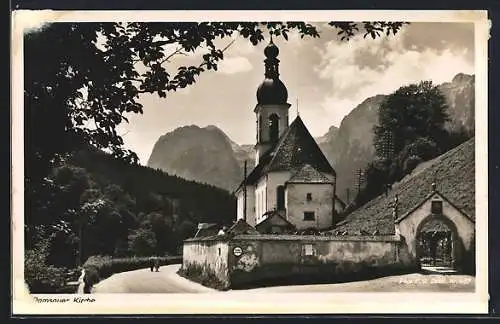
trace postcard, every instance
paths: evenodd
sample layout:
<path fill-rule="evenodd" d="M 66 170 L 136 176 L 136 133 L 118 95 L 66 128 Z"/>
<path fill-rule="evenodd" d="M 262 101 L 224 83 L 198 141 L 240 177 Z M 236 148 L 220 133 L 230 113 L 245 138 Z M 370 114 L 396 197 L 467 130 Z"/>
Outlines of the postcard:
<path fill-rule="evenodd" d="M 394 11 L 370 10 L 344 11 L 87 11 L 16 10 L 12 14 L 12 280 L 13 314 L 245 314 L 488 313 L 488 223 L 487 76 L 489 25 L 487 11 Z"/>

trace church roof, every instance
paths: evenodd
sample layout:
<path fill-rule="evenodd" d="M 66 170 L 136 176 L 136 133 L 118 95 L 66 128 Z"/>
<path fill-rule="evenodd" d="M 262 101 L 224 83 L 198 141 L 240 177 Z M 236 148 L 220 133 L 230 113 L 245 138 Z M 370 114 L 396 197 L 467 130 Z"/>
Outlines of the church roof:
<path fill-rule="evenodd" d="M 292 177 L 286 183 L 324 183 L 328 184 L 333 182 L 324 175 L 324 174 L 318 171 L 309 164 L 305 164 L 299 171 L 292 175 Z"/>
<path fill-rule="evenodd" d="M 307 163 L 312 168 L 320 173 L 335 174 L 335 171 L 304 124 L 300 116 L 297 116 L 273 148 L 266 152 L 259 160 L 259 164 L 251 171 L 246 180 L 240 186 L 244 183 L 248 184 L 254 184 L 261 176 L 273 171 L 291 171 L 295 172 L 300 171 Z"/>
<path fill-rule="evenodd" d="M 410 174 L 394 185 L 387 197 L 383 194 L 375 198 L 351 213 L 343 220 L 334 229 L 354 234 L 360 230 L 371 232 L 376 230 L 382 235 L 393 234 L 395 229 L 391 205 L 397 193 L 398 197 L 398 215 L 404 216 L 425 200 L 431 195 L 431 184 L 435 181 L 440 194 L 466 215 L 475 220 L 475 139 L 473 138 L 468 141 L 438 157 L 433 160 L 422 163 Z"/>
<path fill-rule="evenodd" d="M 326 173 L 335 174 L 334 170 L 314 139 L 305 126 L 299 115 L 291 124 L 280 139 L 275 147 L 271 152 L 272 158 L 265 170 L 266 172 L 273 171 L 296 170 L 300 168 L 305 164 L 309 164 L 317 170 Z"/>

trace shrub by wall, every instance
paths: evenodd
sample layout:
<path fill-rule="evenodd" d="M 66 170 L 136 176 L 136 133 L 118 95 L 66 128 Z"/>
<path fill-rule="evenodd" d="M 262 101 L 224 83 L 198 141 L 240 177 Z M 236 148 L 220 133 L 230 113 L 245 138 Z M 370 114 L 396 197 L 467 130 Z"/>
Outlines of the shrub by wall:
<path fill-rule="evenodd" d="M 201 265 L 193 264 L 189 264 L 189 265 L 181 267 L 178 272 L 179 275 L 193 281 L 198 283 L 206 287 L 213 288 L 219 290 L 226 290 L 229 288 L 227 284 L 220 280 L 215 273 L 207 267 L 202 267 Z"/>
<path fill-rule="evenodd" d="M 32 249 L 26 250 L 24 264 L 25 265 L 24 274 L 25 281 L 31 293 L 74 293 L 76 292 L 73 286 L 67 286 L 67 282 L 74 281 L 78 278 L 78 270 L 74 269 L 69 269 L 62 267 L 57 267 L 47 263 L 47 259 L 49 242 L 44 240 L 40 242 Z"/>
<path fill-rule="evenodd" d="M 65 275 L 66 269 L 55 267 L 46 263 L 43 255 L 33 250 L 27 250 L 25 256 L 25 280 L 29 288 L 31 293 L 57 293 L 65 284 Z"/>

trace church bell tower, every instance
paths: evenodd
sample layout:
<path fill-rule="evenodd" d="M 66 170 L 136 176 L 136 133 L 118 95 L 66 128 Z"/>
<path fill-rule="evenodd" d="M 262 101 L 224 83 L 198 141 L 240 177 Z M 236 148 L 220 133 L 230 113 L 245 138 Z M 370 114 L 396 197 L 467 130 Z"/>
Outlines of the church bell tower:
<path fill-rule="evenodd" d="M 256 114 L 256 123 L 257 129 L 255 150 L 256 156 L 256 166 L 259 162 L 259 159 L 268 151 L 273 148 L 281 136 L 288 127 L 289 121 L 289 117 L 288 112 L 291 105 L 287 103 L 288 95 L 287 89 L 283 83 L 279 78 L 279 61 L 277 58 L 279 51 L 278 47 L 274 44 L 271 37 L 270 42 L 263 51 L 266 57 L 265 61 L 265 78 L 257 90 L 257 104 L 254 110 Z"/>

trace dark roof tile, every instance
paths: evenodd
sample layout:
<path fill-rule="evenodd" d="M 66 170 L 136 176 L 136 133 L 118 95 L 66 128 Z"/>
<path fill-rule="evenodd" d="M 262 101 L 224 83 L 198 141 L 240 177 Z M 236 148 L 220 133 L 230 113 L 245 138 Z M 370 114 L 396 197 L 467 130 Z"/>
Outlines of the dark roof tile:
<path fill-rule="evenodd" d="M 314 168 L 309 164 L 305 164 L 301 169 L 294 174 L 292 176 L 287 182 L 290 183 L 332 183 L 332 181 L 325 176 L 325 175 Z"/>

